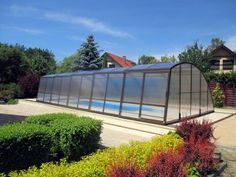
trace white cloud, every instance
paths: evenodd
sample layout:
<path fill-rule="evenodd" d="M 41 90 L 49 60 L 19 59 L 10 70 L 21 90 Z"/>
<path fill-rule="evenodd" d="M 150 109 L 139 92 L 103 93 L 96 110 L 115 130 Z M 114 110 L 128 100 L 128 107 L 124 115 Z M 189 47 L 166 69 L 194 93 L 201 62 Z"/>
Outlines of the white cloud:
<path fill-rule="evenodd" d="M 74 25 L 86 27 L 87 28 L 93 32 L 98 32 L 107 34 L 118 37 L 130 38 L 134 37 L 130 34 L 126 32 L 119 30 L 113 28 L 109 26 L 101 21 L 91 18 L 78 16 L 74 16 L 63 13 L 52 12 L 38 9 L 34 7 L 30 6 L 23 6 L 14 4 L 8 7 L 7 8 L 7 15 L 18 16 L 16 17 L 27 16 L 31 16 L 35 18 L 40 18 L 47 19 L 47 20 L 60 22 Z"/>
<path fill-rule="evenodd" d="M 44 31 L 37 29 L 28 28 L 15 26 L 1 26 L 2 29 L 15 30 L 17 31 L 26 33 L 32 35 L 37 35 L 44 34 Z"/>
<path fill-rule="evenodd" d="M 112 35 L 112 36 L 123 37 L 127 37 L 132 38 L 133 36 L 125 32 L 114 29 L 113 29 L 107 25 L 100 21 L 90 18 L 77 16 L 73 16 L 61 13 L 58 13 L 46 12 L 44 15 L 46 19 L 59 22 L 67 23 L 75 25 L 83 26 L 95 32 L 100 32 Z"/>
<path fill-rule="evenodd" d="M 16 4 L 9 6 L 9 9 L 10 15 L 21 16 L 31 15 L 33 13 L 39 12 L 37 11 L 39 10 L 31 6 L 23 6 L 15 5 Z"/>
<path fill-rule="evenodd" d="M 229 37 L 226 41 L 225 45 L 231 49 L 231 50 L 235 51 L 236 49 L 236 35 Z"/>

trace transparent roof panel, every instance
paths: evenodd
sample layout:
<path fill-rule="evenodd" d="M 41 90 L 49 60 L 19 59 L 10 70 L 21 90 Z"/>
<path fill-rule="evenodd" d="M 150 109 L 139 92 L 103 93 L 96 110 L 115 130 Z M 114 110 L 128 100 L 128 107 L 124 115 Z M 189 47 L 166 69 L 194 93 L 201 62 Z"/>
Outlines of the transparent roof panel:
<path fill-rule="evenodd" d="M 178 63 L 156 63 L 158 64 L 154 64 L 147 68 L 150 69 L 169 69 Z"/>
<path fill-rule="evenodd" d="M 143 70 L 147 69 L 154 64 L 146 64 L 144 65 L 137 65 L 129 68 L 126 70 Z"/>
<path fill-rule="evenodd" d="M 77 75 L 79 75 L 101 73 L 115 73 L 129 71 L 147 70 L 155 70 L 153 69 L 160 70 L 167 70 L 171 68 L 172 67 L 178 63 L 159 63 L 155 64 L 152 64 L 138 65 L 131 67 L 126 68 L 122 67 L 111 68 L 107 68 L 99 70 L 90 70 L 84 71 L 72 72 L 56 74 L 46 75 L 42 77 L 66 76 Z"/>

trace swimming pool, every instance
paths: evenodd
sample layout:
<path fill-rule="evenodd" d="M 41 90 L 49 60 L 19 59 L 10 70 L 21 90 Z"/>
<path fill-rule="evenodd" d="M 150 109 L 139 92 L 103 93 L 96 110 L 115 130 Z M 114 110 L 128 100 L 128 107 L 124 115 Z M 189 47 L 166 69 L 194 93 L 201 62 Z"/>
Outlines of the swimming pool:
<path fill-rule="evenodd" d="M 121 106 L 119 102 L 109 101 L 104 101 L 106 102 L 99 100 L 92 100 L 91 103 L 91 110 L 97 111 L 101 111 L 102 113 L 104 106 L 104 112 L 115 114 L 118 114 Z M 164 107 L 156 106 L 142 105 L 141 112 L 142 116 L 141 117 L 145 118 L 158 119 L 155 117 L 163 117 L 164 115 Z M 122 104 L 121 115 L 125 116 L 132 115 L 132 117 L 134 117 L 138 118 L 139 116 L 140 105 L 139 104 L 131 103 L 124 103 Z M 79 101 L 79 108 L 83 108 L 88 109 L 90 103 L 88 99 L 82 99 L 80 100 Z"/>

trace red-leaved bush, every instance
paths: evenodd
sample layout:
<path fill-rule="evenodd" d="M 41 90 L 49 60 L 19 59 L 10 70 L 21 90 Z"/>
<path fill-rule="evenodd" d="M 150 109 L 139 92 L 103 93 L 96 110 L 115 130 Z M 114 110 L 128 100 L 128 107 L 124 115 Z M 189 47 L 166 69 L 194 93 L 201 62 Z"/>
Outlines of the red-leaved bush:
<path fill-rule="evenodd" d="M 176 130 L 177 134 L 178 134 L 186 141 L 188 141 L 190 139 L 190 135 L 194 132 L 195 138 L 195 140 L 201 140 L 199 139 L 206 141 L 210 141 L 211 138 L 214 138 L 213 133 L 214 128 L 213 128 L 212 124 L 208 121 L 204 120 L 202 122 L 192 119 L 194 120 L 189 120 L 185 119 L 180 123 L 181 124 L 177 126 Z"/>
<path fill-rule="evenodd" d="M 190 164 L 194 166 L 196 166 L 197 170 L 203 175 L 205 175 L 209 172 L 215 169 L 215 161 L 213 157 L 214 150 L 215 148 L 214 144 L 210 142 L 203 139 L 197 139 L 195 133 L 196 132 L 192 132 L 188 141 L 185 141 L 185 142 L 181 148 L 179 149 L 179 153 L 183 155 L 183 157 L 182 162 L 185 164 Z"/>
<path fill-rule="evenodd" d="M 125 164 L 127 165 L 121 164 L 115 164 L 117 165 L 113 165 L 108 168 L 107 173 L 107 177 L 145 177 L 145 175 L 142 171 L 138 169 L 136 165 L 132 164 Z"/>
<path fill-rule="evenodd" d="M 159 152 L 155 154 L 151 157 L 146 169 L 142 171 L 138 169 L 136 165 L 130 165 L 130 163 L 124 162 L 121 166 L 121 164 L 111 166 L 107 172 L 107 177 L 186 177 L 188 174 L 188 168 L 195 167 L 202 176 L 206 176 L 209 172 L 213 171 L 216 166 L 216 162 L 213 157 L 214 152 L 215 148 L 214 143 L 211 142 L 211 138 L 213 138 L 213 129 L 212 124 L 205 120 L 201 122 L 194 120 L 189 121 L 185 120 L 177 127 L 177 133 L 182 137 L 184 141 L 183 145 L 176 150 L 169 149 L 169 150 L 163 152 Z"/>
<path fill-rule="evenodd" d="M 18 76 L 18 83 L 21 87 L 23 91 L 24 97 L 35 97 L 37 94 L 38 87 L 39 83 L 39 79 L 40 77 L 36 74 L 31 71 L 32 70 L 27 70 L 23 76 L 22 74 L 19 78 Z"/>
<path fill-rule="evenodd" d="M 150 159 L 149 166 L 146 172 L 146 177 L 185 177 L 187 174 L 186 170 L 185 165 L 183 162 L 183 155 L 177 152 L 172 151 L 174 150 L 168 150 L 170 151 L 162 152 L 160 153 L 155 155 Z"/>

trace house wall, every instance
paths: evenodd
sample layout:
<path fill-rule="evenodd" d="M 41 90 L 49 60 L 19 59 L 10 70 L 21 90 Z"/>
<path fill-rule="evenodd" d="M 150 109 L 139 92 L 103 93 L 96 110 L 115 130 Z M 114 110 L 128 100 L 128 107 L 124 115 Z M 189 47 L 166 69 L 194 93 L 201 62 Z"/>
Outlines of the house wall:
<path fill-rule="evenodd" d="M 117 63 L 110 59 L 110 57 L 108 57 L 107 60 L 107 66 L 108 68 L 110 64 L 115 64 L 115 67 L 121 67 L 121 66 L 117 64 Z"/>
<path fill-rule="evenodd" d="M 233 70 L 224 70 L 223 67 L 223 61 L 225 60 L 234 59 L 234 62 L 233 71 L 236 71 L 236 58 L 231 56 L 230 55 L 227 51 L 223 50 L 220 50 L 215 53 L 214 54 L 213 58 L 214 60 L 218 60 L 220 61 L 220 65 L 219 70 L 215 70 L 213 71 L 217 73 L 222 72 L 229 72 Z"/>

